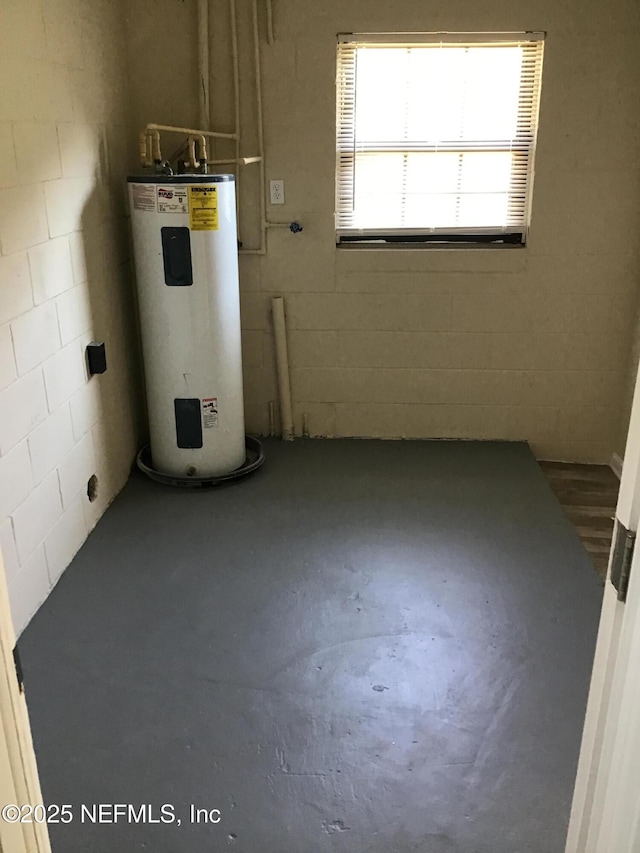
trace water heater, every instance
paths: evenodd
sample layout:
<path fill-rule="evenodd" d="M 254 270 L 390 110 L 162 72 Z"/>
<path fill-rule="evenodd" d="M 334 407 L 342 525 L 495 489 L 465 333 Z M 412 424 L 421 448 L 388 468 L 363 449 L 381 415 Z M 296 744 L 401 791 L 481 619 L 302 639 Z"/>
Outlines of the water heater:
<path fill-rule="evenodd" d="M 165 175 L 129 176 L 128 180 L 149 423 L 151 468 L 178 481 L 215 479 L 236 471 L 245 463 L 245 447 L 235 192 L 233 175 Z"/>

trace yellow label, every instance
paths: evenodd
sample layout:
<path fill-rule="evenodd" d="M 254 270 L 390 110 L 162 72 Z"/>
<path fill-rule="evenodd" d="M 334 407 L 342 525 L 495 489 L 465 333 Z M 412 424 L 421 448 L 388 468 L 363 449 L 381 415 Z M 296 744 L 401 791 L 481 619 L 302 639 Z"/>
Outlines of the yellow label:
<path fill-rule="evenodd" d="M 202 185 L 198 186 L 189 186 L 189 203 L 190 229 L 196 231 L 214 231 L 219 229 L 218 218 L 217 187 L 210 185 Z"/>

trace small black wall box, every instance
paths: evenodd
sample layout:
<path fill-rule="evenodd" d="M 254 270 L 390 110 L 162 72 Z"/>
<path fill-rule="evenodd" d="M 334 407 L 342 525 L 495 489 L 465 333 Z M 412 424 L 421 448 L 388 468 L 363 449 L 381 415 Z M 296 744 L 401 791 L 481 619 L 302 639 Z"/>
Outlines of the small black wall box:
<path fill-rule="evenodd" d="M 90 342 L 87 346 L 87 359 L 89 372 L 91 375 L 104 373 L 107 369 L 105 342 Z"/>

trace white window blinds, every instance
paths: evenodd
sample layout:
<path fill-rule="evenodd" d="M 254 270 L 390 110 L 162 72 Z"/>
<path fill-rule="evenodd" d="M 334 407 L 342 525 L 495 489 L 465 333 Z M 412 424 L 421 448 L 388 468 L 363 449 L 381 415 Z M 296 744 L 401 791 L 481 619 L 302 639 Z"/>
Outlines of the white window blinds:
<path fill-rule="evenodd" d="M 409 241 L 413 240 L 525 242 L 528 221 L 541 77 L 543 43 L 541 34 L 482 34 L 397 34 L 339 36 L 337 69 L 337 181 L 336 224 L 338 241 L 363 240 Z"/>

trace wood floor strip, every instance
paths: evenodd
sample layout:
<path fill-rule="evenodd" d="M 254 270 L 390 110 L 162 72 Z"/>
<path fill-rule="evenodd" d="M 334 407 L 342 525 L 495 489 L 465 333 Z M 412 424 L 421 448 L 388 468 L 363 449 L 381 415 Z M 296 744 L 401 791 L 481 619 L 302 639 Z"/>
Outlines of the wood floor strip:
<path fill-rule="evenodd" d="M 574 526 L 585 548 L 591 557 L 595 569 L 604 584 L 606 577 L 613 528 L 613 524 L 619 488 L 619 482 L 616 476 L 608 466 L 550 462 L 540 462 L 540 466 L 565 513 Z"/>

